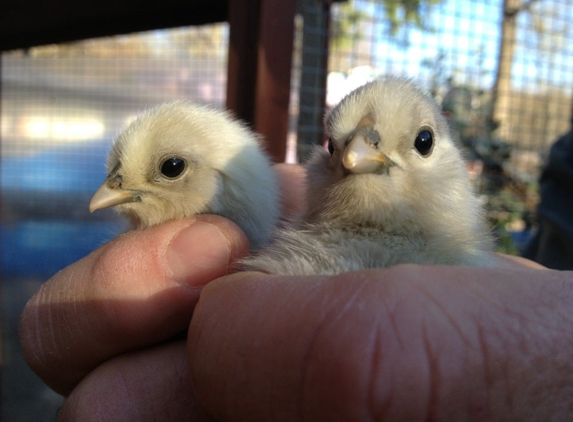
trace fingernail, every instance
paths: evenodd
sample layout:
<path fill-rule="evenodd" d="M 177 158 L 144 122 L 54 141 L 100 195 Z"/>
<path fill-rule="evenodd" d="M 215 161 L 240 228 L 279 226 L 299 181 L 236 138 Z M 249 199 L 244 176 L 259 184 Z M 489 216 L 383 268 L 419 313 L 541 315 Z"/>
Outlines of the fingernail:
<path fill-rule="evenodd" d="M 231 252 L 228 240 L 218 227 L 207 222 L 197 221 L 195 223 L 178 234 L 171 242 L 167 250 L 167 265 L 175 282 L 192 286 L 201 286 L 216 278 L 227 274 L 231 257 Z"/>

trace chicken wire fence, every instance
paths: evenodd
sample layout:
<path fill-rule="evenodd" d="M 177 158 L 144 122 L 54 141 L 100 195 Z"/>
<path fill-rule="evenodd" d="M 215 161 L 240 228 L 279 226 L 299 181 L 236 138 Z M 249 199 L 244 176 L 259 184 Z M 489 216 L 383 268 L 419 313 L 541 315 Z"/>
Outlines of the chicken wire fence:
<path fill-rule="evenodd" d="M 499 237 L 501 250 L 517 254 L 535 221 L 538 176 L 552 142 L 570 128 L 573 81 L 573 10 L 565 0 L 426 0 L 417 2 L 357 0 L 335 3 L 299 0 L 294 44 L 291 101 L 290 161 L 304 161 L 313 145 L 323 142 L 323 113 L 354 88 L 375 77 L 391 74 L 411 77 L 439 101 L 466 151 L 468 168 Z M 142 108 L 180 97 L 217 107 L 224 107 L 228 43 L 228 24 L 217 24 L 93 40 L 7 52 L 2 54 L 1 113 L 2 252 L 4 331 L 3 419 L 14 421 L 54 419 L 46 407 L 59 405 L 59 398 L 46 392 L 17 355 L 15 323 L 25 300 L 40 282 L 67 264 L 83 256 L 124 229 L 112 212 L 88 213 L 89 199 L 105 177 L 104 162 L 112 139 Z"/>
<path fill-rule="evenodd" d="M 570 129 L 573 82 L 573 32 L 570 24 L 573 20 L 573 12 L 567 0 L 474 0 L 466 2 L 430 0 L 412 2 L 359 0 L 332 4 L 330 26 L 321 28 L 328 36 L 330 49 L 327 61 L 328 80 L 326 94 L 326 107 L 332 107 L 348 92 L 372 78 L 390 74 L 411 77 L 440 103 L 457 137 L 464 147 L 470 172 L 486 209 L 491 224 L 497 234 L 499 250 L 517 255 L 530 238 L 535 222 L 535 211 L 538 200 L 538 179 L 552 142 Z M 322 142 L 320 127 L 310 128 L 306 125 L 299 125 L 299 157 L 306 157 L 310 144 Z M 319 34 L 306 28 L 308 42 L 302 41 L 302 58 L 309 54 L 306 50 L 316 50 L 317 61 L 322 60 Z M 304 92 L 314 91 L 314 105 L 323 95 L 319 87 L 305 85 L 304 72 L 316 73 L 315 69 L 307 68 L 303 59 L 300 92 L 302 101 Z M 301 2 L 311 24 L 320 20 L 312 16 L 322 14 L 321 2 Z M 305 121 L 320 122 L 323 110 L 311 106 L 309 112 L 315 114 L 314 118 L 305 117 Z M 299 109 L 302 114 L 308 104 L 300 104 Z"/>
<path fill-rule="evenodd" d="M 412 77 L 441 103 L 459 139 L 467 150 L 468 166 L 494 225 L 499 229 L 503 249 L 516 254 L 520 239 L 506 237 L 506 233 L 520 233 L 534 223 L 538 176 L 552 142 L 570 126 L 573 79 L 573 35 L 569 25 L 573 12 L 565 0 L 476 0 L 461 2 L 450 0 L 419 0 L 414 2 L 359 0 L 335 2 L 299 0 L 293 56 L 291 111 L 290 160 L 304 161 L 313 145 L 323 141 L 322 119 L 325 107 L 331 107 L 346 93 L 376 76 L 394 74 Z M 2 57 L 2 180 L 4 236 L 25 220 L 35 221 L 33 240 L 40 238 L 45 220 L 86 222 L 88 208 L 76 206 L 85 203 L 103 176 L 103 159 L 112 139 L 140 109 L 169 99 L 182 97 L 221 108 L 224 104 L 228 34 L 227 23 L 78 42 L 4 53 Z M 2 254 L 5 271 L 27 256 L 9 254 Z M 48 257 L 43 267 L 50 273 L 62 262 Z M 90 217 L 90 221 L 109 221 L 113 213 L 101 213 Z M 72 250 L 84 253 L 92 244 Z M 99 237 L 101 243 L 110 236 L 106 232 Z"/>
<path fill-rule="evenodd" d="M 170 30 L 47 46 L 3 53 L 1 78 L 1 188 L 2 220 L 1 232 L 3 372 L 2 381 L 2 421 L 53 421 L 63 399 L 49 390 L 27 367 L 19 350 L 17 338 L 18 319 L 24 304 L 41 283 L 60 269 L 83 256 L 125 230 L 123 222 L 112 212 L 105 209 L 90 215 L 88 208 L 91 197 L 106 177 L 104 165 L 112 140 L 142 109 L 177 98 L 187 98 L 197 103 L 223 107 L 225 99 L 228 24 L 220 24 L 203 27 Z"/>
<path fill-rule="evenodd" d="M 94 191 L 105 177 L 104 163 L 111 141 L 141 110 L 162 102 L 185 97 L 197 103 L 224 107 L 225 95 L 228 30 L 226 23 L 207 27 L 178 29 L 41 47 L 5 53 L 2 58 L 2 168 L 3 221 L 7 224 L 6 236 L 26 222 L 34 221 L 35 241 L 45 229 L 49 239 L 53 221 L 76 222 L 79 233 L 85 233 L 85 222 L 101 222 L 106 228 L 109 222 L 116 219 L 113 213 L 102 212 L 90 215 L 86 205 Z M 55 272 L 68 254 L 64 251 L 56 256 L 41 255 L 47 260 L 36 268 L 45 273 Z M 17 271 L 23 257 L 13 255 L 9 249 L 3 252 L 3 269 Z M 89 242 L 78 249 L 65 238 L 61 243 L 70 245 L 70 253 L 76 256 L 94 247 L 88 236 L 76 236 Z M 99 244 L 109 238 L 108 231 L 97 229 L 94 238 Z M 38 259 L 32 244 L 26 249 Z M 76 237 L 75 232 L 70 228 L 67 234 Z"/>

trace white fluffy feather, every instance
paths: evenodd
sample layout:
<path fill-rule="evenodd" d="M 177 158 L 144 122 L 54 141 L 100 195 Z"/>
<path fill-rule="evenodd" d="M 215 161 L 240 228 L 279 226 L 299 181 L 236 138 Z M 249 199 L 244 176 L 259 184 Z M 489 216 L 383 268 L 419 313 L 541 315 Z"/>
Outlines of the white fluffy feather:
<path fill-rule="evenodd" d="M 136 227 L 144 227 L 196 214 L 211 213 L 222 215 L 236 222 L 247 235 L 254 249 L 266 243 L 279 218 L 279 202 L 276 175 L 267 156 L 263 153 L 259 138 L 242 124 L 231 117 L 228 113 L 179 101 L 163 104 L 142 114 L 117 139 L 108 158 L 108 176 L 104 195 L 116 195 L 118 191 L 133 192 L 133 196 L 121 203 L 113 202 L 109 205 L 98 206 L 95 195 L 92 204 L 94 209 L 113 206 L 120 212 L 130 217 Z M 171 156 L 185 161 L 186 169 L 180 176 L 173 178 L 165 177 L 161 171 L 161 164 Z"/>
<path fill-rule="evenodd" d="M 326 126 L 334 151 L 332 156 L 321 148 L 317 150 L 307 166 L 308 198 L 309 209 L 307 215 L 291 227 L 277 231 L 272 243 L 258 254 L 243 261 L 242 268 L 272 273 L 298 275 L 311 274 L 333 274 L 366 268 L 385 267 L 402 263 L 472 265 L 490 265 L 488 254 L 492 246 L 492 240 L 482 218 L 482 211 L 477 198 L 472 192 L 464 161 L 438 105 L 408 80 L 391 77 L 377 80 L 357 89 L 342 100 L 327 117 Z M 368 148 L 384 154 L 389 166 L 381 166 L 375 171 L 352 173 L 342 163 L 342 157 L 352 140 L 363 133 L 377 141 L 368 143 Z M 423 129 L 433 133 L 433 150 L 424 157 L 414 146 L 415 139 Z"/>

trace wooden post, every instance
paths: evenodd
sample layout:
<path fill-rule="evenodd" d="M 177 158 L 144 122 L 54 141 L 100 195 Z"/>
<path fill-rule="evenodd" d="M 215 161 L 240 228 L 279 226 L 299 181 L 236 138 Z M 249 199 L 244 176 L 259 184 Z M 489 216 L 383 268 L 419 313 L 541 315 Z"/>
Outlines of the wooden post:
<path fill-rule="evenodd" d="M 230 4 L 229 15 L 230 33 L 227 94 L 227 107 L 235 112 L 237 116 L 251 124 L 255 131 L 263 135 L 267 151 L 275 162 L 285 161 L 289 119 L 290 81 L 291 77 L 292 57 L 296 0 L 232 0 Z"/>
<path fill-rule="evenodd" d="M 229 24 L 229 43 L 227 77 L 226 107 L 234 112 L 236 116 L 253 126 L 254 122 L 255 96 L 255 88 L 257 79 L 259 26 L 259 20 L 260 0 L 230 0 L 228 18 Z"/>

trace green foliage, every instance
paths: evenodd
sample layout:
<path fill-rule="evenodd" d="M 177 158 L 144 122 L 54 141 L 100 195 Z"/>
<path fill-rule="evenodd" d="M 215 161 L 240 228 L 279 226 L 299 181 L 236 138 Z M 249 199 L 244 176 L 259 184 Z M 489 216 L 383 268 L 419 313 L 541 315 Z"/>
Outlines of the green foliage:
<path fill-rule="evenodd" d="M 423 19 L 431 6 L 441 3 L 444 0 L 364 0 L 360 2 L 356 1 L 349 1 L 342 4 L 338 7 L 337 13 L 333 13 L 331 25 L 332 25 L 332 34 L 331 43 L 334 48 L 346 48 L 362 38 L 363 29 L 361 25 L 373 19 L 376 9 L 382 9 L 385 17 L 389 23 L 389 35 L 394 39 L 398 34 L 399 30 L 408 24 L 413 24 L 417 27 L 424 30 L 428 30 L 429 28 Z"/>
<path fill-rule="evenodd" d="M 411 23 L 415 24 L 418 28 L 426 30 L 428 29 L 427 25 L 423 22 L 422 16 L 428 15 L 425 12 L 433 5 L 439 4 L 443 0 L 383 0 L 381 1 L 373 1 L 378 4 L 383 4 L 385 10 L 385 14 L 390 23 L 390 31 L 392 35 L 396 35 L 401 27 L 406 24 Z"/>
<path fill-rule="evenodd" d="M 536 203 L 536 200 L 538 188 L 537 183 L 521 183 L 514 181 L 509 181 L 486 193 L 487 197 L 487 202 L 485 206 L 488 216 L 489 223 L 494 230 L 497 238 L 497 246 L 496 251 L 504 253 L 518 256 L 523 245 L 517 244 L 511 233 L 519 232 L 527 230 L 530 222 L 528 221 L 535 210 L 531 204 Z"/>
<path fill-rule="evenodd" d="M 338 13 L 333 14 L 331 23 L 332 31 L 331 43 L 334 48 L 339 49 L 345 49 L 361 39 L 361 24 L 370 17 L 367 13 L 356 9 L 353 3 L 347 2 L 339 6 Z"/>

